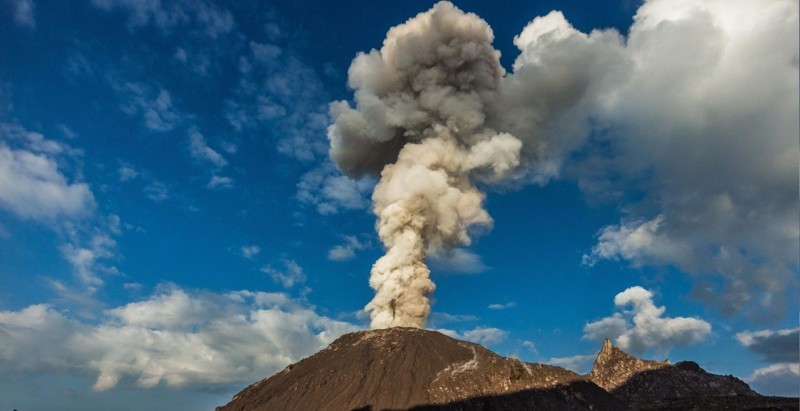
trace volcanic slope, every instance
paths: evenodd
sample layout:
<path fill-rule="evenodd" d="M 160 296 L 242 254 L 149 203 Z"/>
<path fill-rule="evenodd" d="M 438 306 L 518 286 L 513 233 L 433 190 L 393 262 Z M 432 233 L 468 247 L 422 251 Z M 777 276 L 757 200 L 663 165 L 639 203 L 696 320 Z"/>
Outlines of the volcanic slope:
<path fill-rule="evenodd" d="M 630 355 L 606 341 L 598 355 L 591 373 L 583 376 L 559 367 L 524 362 L 500 356 L 479 345 L 455 339 L 435 331 L 399 327 L 346 334 L 321 351 L 288 367 L 282 371 L 244 389 L 217 411 L 264 410 L 443 410 L 614 410 L 637 409 L 750 409 L 797 410 L 797 399 L 762 397 L 742 381 L 731 376 L 721 376 L 708 373 L 692 362 L 670 363 L 643 360 Z"/>
<path fill-rule="evenodd" d="M 507 410 L 548 409 L 587 409 L 601 405 L 603 409 L 624 409 L 622 402 L 576 373 L 559 367 L 539 364 L 531 364 L 500 356 L 479 345 L 454 339 L 438 332 L 418 328 L 396 328 L 356 332 L 342 336 L 325 349 L 287 368 L 271 377 L 251 385 L 235 396 L 230 403 L 217 409 L 221 411 L 246 410 L 372 410 L 420 408 L 451 409 L 447 404 L 459 403 L 458 409 L 468 410 L 499 409 Z"/>

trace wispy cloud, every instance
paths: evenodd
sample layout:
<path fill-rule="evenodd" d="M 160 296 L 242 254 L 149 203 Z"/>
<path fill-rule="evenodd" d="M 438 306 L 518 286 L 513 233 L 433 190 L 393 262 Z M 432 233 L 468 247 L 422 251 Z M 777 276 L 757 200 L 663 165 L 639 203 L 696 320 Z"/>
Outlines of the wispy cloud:
<path fill-rule="evenodd" d="M 188 133 L 189 140 L 188 145 L 189 152 L 192 158 L 199 162 L 205 163 L 217 168 L 222 168 L 228 164 L 227 160 L 215 150 L 208 146 L 204 137 L 196 128 L 191 128 Z"/>
<path fill-rule="evenodd" d="M 314 206 L 318 213 L 325 215 L 335 214 L 347 210 L 357 210 L 367 208 L 370 203 L 368 198 L 375 184 L 374 180 L 367 178 L 359 180 L 352 180 L 340 174 L 331 163 L 326 161 L 319 166 L 304 174 L 297 184 L 297 198 L 301 203 Z"/>
<path fill-rule="evenodd" d="M 527 348 L 529 351 L 538 356 L 539 354 L 538 350 L 534 342 L 528 340 L 524 340 L 522 343 L 523 347 Z"/>
<path fill-rule="evenodd" d="M 4 141 L 0 141 L 0 206 L 22 218 L 50 224 L 54 224 L 65 218 L 79 218 L 89 216 L 96 207 L 94 196 L 88 184 L 68 178 L 61 166 L 63 162 L 73 161 L 80 152 L 67 145 L 45 138 L 41 134 L 28 131 L 17 124 L 0 124 L 0 135 Z"/>
<path fill-rule="evenodd" d="M 232 127 L 238 131 L 251 130 L 261 130 L 272 138 L 277 151 L 288 156 L 303 161 L 311 161 L 324 155 L 328 148 L 326 133 L 328 122 L 327 110 L 328 95 L 312 66 L 303 62 L 289 51 L 275 44 L 250 42 L 248 54 L 239 58 L 239 70 L 241 77 L 234 97 L 226 101 L 226 117 Z"/>
<path fill-rule="evenodd" d="M 17 124 L 0 123 L 0 206 L 23 220 L 32 220 L 43 224 L 52 230 L 62 244 L 58 248 L 62 256 L 71 265 L 79 291 L 73 291 L 61 282 L 53 283 L 58 294 L 73 301 L 81 300 L 77 296 L 90 296 L 104 284 L 103 277 L 118 274 L 117 268 L 109 263 L 117 254 L 117 244 L 113 236 L 121 234 L 121 219 L 117 214 L 102 214 L 87 183 L 71 181 L 67 174 L 82 175 L 81 167 L 82 151 L 57 140 L 49 139 L 40 133 L 29 131 Z"/>
<path fill-rule="evenodd" d="M 201 78 L 207 78 L 211 74 L 212 66 L 212 62 L 211 57 L 207 51 L 200 48 L 190 49 L 186 47 L 177 47 L 172 59 L 191 73 Z"/>
<path fill-rule="evenodd" d="M 210 189 L 224 189 L 233 187 L 234 181 L 231 177 L 223 176 L 218 173 L 229 163 L 220 153 L 209 146 L 206 140 L 196 127 L 191 127 L 188 133 L 188 150 L 191 157 L 199 164 L 208 167 L 211 175 L 206 187 Z"/>
<path fill-rule="evenodd" d="M 21 26 L 32 29 L 36 27 L 36 22 L 34 14 L 35 8 L 35 4 L 33 0 L 10 0 L 11 6 L 13 13 L 14 21 Z"/>
<path fill-rule="evenodd" d="M 183 0 L 167 2 L 155 1 L 121 0 L 92 0 L 93 4 L 99 9 L 107 11 L 122 10 L 126 12 L 128 17 L 128 29 L 133 30 L 152 24 L 165 34 L 169 34 L 172 30 L 180 26 L 186 29 L 193 29 L 212 39 L 232 31 L 235 24 L 234 19 L 230 12 L 217 6 L 212 2 L 205 0 L 199 0 L 191 1 Z"/>
<path fill-rule="evenodd" d="M 451 314 L 443 312 L 435 312 L 435 311 L 430 314 L 428 325 L 432 328 L 437 328 L 442 326 L 446 324 L 452 323 L 471 322 L 478 321 L 480 318 L 474 315 L 462 314 Z"/>
<path fill-rule="evenodd" d="M 165 132 L 173 130 L 183 121 L 184 115 L 174 106 L 171 94 L 165 89 L 138 82 L 123 81 L 112 76 L 109 81 L 111 85 L 121 102 L 120 109 L 130 116 L 138 115 L 143 119 L 144 125 L 150 132 Z"/>
<path fill-rule="evenodd" d="M 344 243 L 335 246 L 328 251 L 327 258 L 332 261 L 342 262 L 352 260 L 355 256 L 356 251 L 362 250 L 368 247 L 369 243 L 360 241 L 357 236 L 343 236 Z"/>
<path fill-rule="evenodd" d="M 95 75 L 95 68 L 91 62 L 86 58 L 84 54 L 78 51 L 72 51 L 65 59 L 63 66 L 66 77 L 73 79 Z"/>
<path fill-rule="evenodd" d="M 301 266 L 296 261 L 288 259 L 284 259 L 280 262 L 283 268 L 276 268 L 271 265 L 267 265 L 261 268 L 261 271 L 269 275 L 272 279 L 272 280 L 286 288 L 291 288 L 297 285 L 305 283 L 306 279 L 306 276 Z"/>
<path fill-rule="evenodd" d="M 206 186 L 207 188 L 212 189 L 223 189 L 230 188 L 234 186 L 234 181 L 232 178 L 224 176 L 212 175 L 209 181 Z"/>
<path fill-rule="evenodd" d="M 240 248 L 240 251 L 242 256 L 247 259 L 252 259 L 256 257 L 261 251 L 261 248 L 257 245 L 245 245 Z"/>
<path fill-rule="evenodd" d="M 127 182 L 132 180 L 139 176 L 139 171 L 132 165 L 126 162 L 120 161 L 119 166 L 117 171 L 118 173 L 119 181 L 123 182 Z"/>
<path fill-rule="evenodd" d="M 433 269 L 439 272 L 458 274 L 477 274 L 485 271 L 489 268 L 483 262 L 479 255 L 467 249 L 461 248 L 456 248 L 452 249 L 441 249 L 436 252 L 431 254 L 427 257 L 427 261 Z"/>
<path fill-rule="evenodd" d="M 102 263 L 101 260 L 107 260 L 116 255 L 116 251 L 117 245 L 116 241 L 107 234 L 100 232 L 91 236 L 87 244 L 78 245 L 82 243 L 77 241 L 61 246 L 61 251 L 64 256 L 72 266 L 80 282 L 92 293 L 104 283 L 100 274 L 116 274 L 117 270 L 115 267 Z"/>
<path fill-rule="evenodd" d="M 162 182 L 157 180 L 153 180 L 145 186 L 143 191 L 146 197 L 155 202 L 161 202 L 171 197 L 170 191 L 167 185 Z"/>
<path fill-rule="evenodd" d="M 498 303 L 490 304 L 489 303 L 488 308 L 494 310 L 504 310 L 510 308 L 512 308 L 516 306 L 516 302 L 512 301 L 505 303 Z"/>

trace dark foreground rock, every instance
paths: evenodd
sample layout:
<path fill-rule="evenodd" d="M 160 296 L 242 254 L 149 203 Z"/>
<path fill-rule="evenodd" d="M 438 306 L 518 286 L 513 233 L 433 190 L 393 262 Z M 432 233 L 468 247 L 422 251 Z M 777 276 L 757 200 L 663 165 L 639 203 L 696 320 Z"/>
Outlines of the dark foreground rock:
<path fill-rule="evenodd" d="M 669 399 L 659 400 L 647 406 L 644 406 L 638 409 L 644 411 L 665 411 L 670 410 L 681 411 L 783 411 L 798 410 L 798 398 L 773 397 L 760 396 L 756 397 L 699 397 L 675 399 Z"/>
<path fill-rule="evenodd" d="M 384 330 L 364 331 L 344 335 L 320 352 L 244 389 L 217 411 L 250 410 L 461 410 L 614 410 L 637 409 L 727 409 L 782 409 L 793 400 L 761 397 L 739 379 L 708 374 L 694 363 L 677 363 L 646 361 L 630 356 L 607 342 L 599 354 L 591 373 L 583 376 L 559 367 L 529 363 L 500 356 L 479 345 L 454 339 L 437 332 L 410 328 L 393 328 Z M 778 404 L 779 408 L 759 408 L 761 405 Z"/>

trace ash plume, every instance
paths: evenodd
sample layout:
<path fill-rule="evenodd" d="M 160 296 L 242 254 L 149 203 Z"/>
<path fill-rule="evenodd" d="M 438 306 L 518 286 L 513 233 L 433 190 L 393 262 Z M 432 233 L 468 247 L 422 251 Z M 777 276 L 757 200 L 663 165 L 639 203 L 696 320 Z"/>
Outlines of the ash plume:
<path fill-rule="evenodd" d="M 470 244 L 471 228 L 491 226 L 492 220 L 483 206 L 485 196 L 475 185 L 476 181 L 491 183 L 505 179 L 520 163 L 522 142 L 511 134 L 500 132 L 489 125 L 492 112 L 496 110 L 501 81 L 505 73 L 499 62 L 499 52 L 492 47 L 493 33 L 488 24 L 475 14 L 463 12 L 447 1 L 389 30 L 381 49 L 358 54 L 349 70 L 349 85 L 355 92 L 355 108 L 342 101 L 331 104 L 330 155 L 341 171 L 355 178 L 367 174 L 381 177 L 372 195 L 378 234 L 387 252 L 373 265 L 369 284 L 377 293 L 366 307 L 371 316 L 373 329 L 400 326 L 423 327 L 430 309 L 429 296 L 435 288 L 424 260 L 427 254 L 440 249 Z"/>
<path fill-rule="evenodd" d="M 380 178 L 373 195 L 378 233 L 387 253 L 373 266 L 370 283 L 377 295 L 368 306 L 374 328 L 424 325 L 433 286 L 424 260 L 430 252 L 469 244 L 474 229 L 491 227 L 492 220 L 483 207 L 484 194 L 475 185 L 543 183 L 561 177 L 575 181 L 587 198 L 620 206 L 620 222 L 601 229 L 597 243 L 583 259 L 589 266 L 603 260 L 626 260 L 634 266 L 673 266 L 698 280 L 693 295 L 727 315 L 749 311 L 769 319 L 786 313 L 797 285 L 798 209 L 798 1 L 771 0 L 766 8 L 759 1 L 687 0 L 677 5 L 671 0 L 644 0 L 626 36 L 613 29 L 580 32 L 558 10 L 531 20 L 513 41 L 519 52 L 508 74 L 500 65 L 490 26 L 479 17 L 444 2 L 389 30 L 380 50 L 357 54 L 349 70 L 349 87 L 354 90 L 354 107 L 343 101 L 331 103 L 330 156 L 341 171 L 354 179 L 366 175 Z M 747 16 L 754 23 L 743 26 L 738 16 Z"/>

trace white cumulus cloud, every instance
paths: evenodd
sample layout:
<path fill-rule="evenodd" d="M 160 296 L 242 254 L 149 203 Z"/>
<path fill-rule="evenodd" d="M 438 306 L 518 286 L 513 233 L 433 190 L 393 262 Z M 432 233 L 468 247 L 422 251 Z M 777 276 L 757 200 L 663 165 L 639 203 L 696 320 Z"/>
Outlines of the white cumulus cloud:
<path fill-rule="evenodd" d="M 176 287 L 168 287 L 147 299 L 108 310 L 99 322 L 84 323 L 48 305 L 32 305 L 18 311 L 0 311 L 0 333 L 4 336 L 0 351 L 0 367 L 3 373 L 31 372 L 36 373 L 66 373 L 93 374 L 96 378 L 93 389 L 101 391 L 111 389 L 120 384 L 134 384 L 145 389 L 162 384 L 173 387 L 211 387 L 258 380 L 320 349 L 342 334 L 357 329 L 353 325 L 318 315 L 311 307 L 295 302 L 283 294 L 243 291 L 220 294 L 187 291 Z"/>
<path fill-rule="evenodd" d="M 786 312 L 788 290 L 796 290 L 800 232 L 797 171 L 800 148 L 798 133 L 798 3 L 792 0 L 740 1 L 710 0 L 647 0 L 640 6 L 626 37 L 613 30 L 596 30 L 586 34 L 575 29 L 559 11 L 533 20 L 514 41 L 521 51 L 507 82 L 509 106 L 504 119 L 518 137 L 532 127 L 544 128 L 546 140 L 523 149 L 538 148 L 540 160 L 534 168 L 535 177 L 564 175 L 577 181 L 588 197 L 617 203 L 624 212 L 620 222 L 600 229 L 597 245 L 584 258 L 590 264 L 606 259 L 630 261 L 634 266 L 674 266 L 698 279 L 693 294 L 726 314 L 746 313 L 774 318 Z"/>
<path fill-rule="evenodd" d="M 624 311 L 585 325 L 583 339 L 601 341 L 606 338 L 613 339 L 617 346 L 625 350 L 638 355 L 650 349 L 655 349 L 661 351 L 668 351 L 675 346 L 684 346 L 700 342 L 706 339 L 711 331 L 711 325 L 702 319 L 685 317 L 663 317 L 667 308 L 656 306 L 653 301 L 653 292 L 638 286 L 628 288 L 615 296 L 614 302 L 616 307 L 621 310 L 631 306 L 631 311 Z"/>

